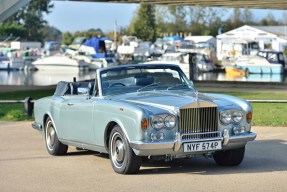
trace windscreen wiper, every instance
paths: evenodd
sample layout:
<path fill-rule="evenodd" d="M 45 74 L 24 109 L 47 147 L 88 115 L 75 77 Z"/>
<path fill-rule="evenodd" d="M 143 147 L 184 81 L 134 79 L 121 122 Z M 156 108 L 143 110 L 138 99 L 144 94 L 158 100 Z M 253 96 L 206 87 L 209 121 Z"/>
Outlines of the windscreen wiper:
<path fill-rule="evenodd" d="M 138 93 L 140 91 L 151 86 L 157 85 L 162 83 L 160 82 L 155 82 L 157 83 L 153 83 L 145 86 L 137 90 Z"/>

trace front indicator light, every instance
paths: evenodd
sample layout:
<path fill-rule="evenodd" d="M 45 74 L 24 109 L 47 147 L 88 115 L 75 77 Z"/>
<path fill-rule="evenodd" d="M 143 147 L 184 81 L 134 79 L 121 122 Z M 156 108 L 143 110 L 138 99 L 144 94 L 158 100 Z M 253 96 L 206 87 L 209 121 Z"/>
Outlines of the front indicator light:
<path fill-rule="evenodd" d="M 250 123 L 252 119 L 252 112 L 248 112 L 247 116 L 246 117 L 247 122 Z"/>
<path fill-rule="evenodd" d="M 146 119 L 142 119 L 141 124 L 142 129 L 146 130 L 148 126 L 148 120 Z"/>

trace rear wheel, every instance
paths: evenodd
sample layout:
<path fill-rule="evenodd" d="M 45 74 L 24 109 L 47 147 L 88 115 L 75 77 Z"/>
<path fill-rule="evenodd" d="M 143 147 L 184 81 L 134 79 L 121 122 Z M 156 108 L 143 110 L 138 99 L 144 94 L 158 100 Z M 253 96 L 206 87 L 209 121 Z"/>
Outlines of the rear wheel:
<path fill-rule="evenodd" d="M 61 143 L 58 139 L 57 134 L 54 127 L 53 123 L 50 117 L 48 117 L 45 124 L 45 141 L 47 150 L 49 154 L 57 156 L 58 155 L 62 155 L 66 154 L 67 150 L 68 150 L 68 146 Z"/>
<path fill-rule="evenodd" d="M 130 174 L 138 172 L 141 165 L 142 159 L 141 157 L 135 155 L 135 154 L 129 144 L 127 139 L 121 129 L 117 124 L 113 129 L 110 135 L 109 140 L 109 154 L 111 163 L 114 171 L 121 174 Z"/>
<path fill-rule="evenodd" d="M 239 165 L 242 161 L 244 157 L 245 151 L 245 145 L 244 147 L 237 149 L 216 152 L 213 157 L 215 161 L 218 165 L 225 166 L 235 166 Z"/>

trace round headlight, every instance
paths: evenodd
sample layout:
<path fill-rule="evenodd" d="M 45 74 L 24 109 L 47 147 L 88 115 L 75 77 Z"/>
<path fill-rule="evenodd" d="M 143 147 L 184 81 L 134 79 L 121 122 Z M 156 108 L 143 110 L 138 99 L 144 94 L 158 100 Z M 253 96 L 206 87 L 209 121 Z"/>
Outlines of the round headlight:
<path fill-rule="evenodd" d="M 171 115 L 169 115 L 165 117 L 164 122 L 164 123 L 167 128 L 171 128 L 175 127 L 176 123 L 176 121 L 175 116 Z"/>
<path fill-rule="evenodd" d="M 236 111 L 233 113 L 232 120 L 237 123 L 238 123 L 242 120 L 243 116 L 242 112 L 240 111 Z"/>
<path fill-rule="evenodd" d="M 159 116 L 156 116 L 152 118 L 152 122 L 151 123 L 153 128 L 159 129 L 163 127 L 164 126 L 164 122 L 163 118 Z"/>
<path fill-rule="evenodd" d="M 221 122 L 225 124 L 227 124 L 231 123 L 232 119 L 232 115 L 231 115 L 230 111 L 225 111 L 221 113 L 220 118 Z"/>

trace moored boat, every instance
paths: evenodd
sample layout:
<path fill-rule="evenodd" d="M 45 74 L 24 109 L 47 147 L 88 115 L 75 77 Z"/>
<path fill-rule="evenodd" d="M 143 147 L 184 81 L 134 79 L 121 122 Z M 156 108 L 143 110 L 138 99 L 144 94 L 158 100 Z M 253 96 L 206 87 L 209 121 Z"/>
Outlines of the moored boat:
<path fill-rule="evenodd" d="M 70 57 L 66 55 L 61 54 L 57 54 L 57 55 L 50 56 L 38 59 L 32 63 L 38 70 L 83 70 L 87 69 L 88 65 L 84 60 L 78 60 L 74 58 Z"/>
<path fill-rule="evenodd" d="M 226 67 L 225 69 L 226 75 L 227 77 L 232 78 L 244 77 L 246 75 L 245 70 L 239 68 L 233 67 Z"/>
<path fill-rule="evenodd" d="M 283 73 L 284 69 L 283 65 L 278 63 L 279 64 L 274 63 L 270 63 L 268 60 L 263 57 L 257 56 L 241 56 L 236 62 L 236 66 L 241 68 L 248 73 L 255 74 L 279 74 Z"/>

